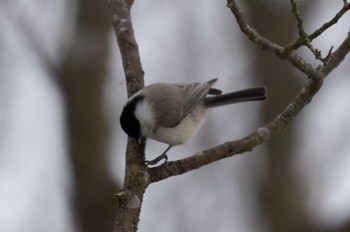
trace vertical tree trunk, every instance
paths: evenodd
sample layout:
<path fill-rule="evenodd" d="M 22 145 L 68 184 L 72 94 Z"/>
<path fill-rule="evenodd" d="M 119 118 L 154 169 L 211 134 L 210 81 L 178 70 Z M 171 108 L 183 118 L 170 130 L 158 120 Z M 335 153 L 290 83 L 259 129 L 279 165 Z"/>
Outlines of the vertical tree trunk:
<path fill-rule="evenodd" d="M 274 138 L 267 142 L 267 176 L 262 184 L 261 203 L 262 215 L 265 215 L 271 230 L 269 231 L 282 231 L 286 232 L 301 231 L 308 231 L 308 224 L 306 219 L 305 198 L 301 190 L 301 185 L 295 175 L 293 167 L 293 157 L 295 157 L 295 145 L 296 131 L 293 122 L 283 134 Z M 254 55 L 254 59 L 255 75 L 263 81 L 269 89 L 269 98 L 264 107 L 265 121 L 271 120 L 292 100 L 300 89 L 291 65 L 276 57 L 257 48 Z M 262 35 L 282 45 L 284 45 L 296 38 L 296 21 L 288 12 L 288 5 L 284 7 L 276 7 L 269 3 L 264 3 L 261 1 L 255 1 L 248 4 L 250 13 L 249 20 Z"/>
<path fill-rule="evenodd" d="M 58 79 L 65 99 L 67 114 L 67 124 L 69 135 L 69 150 L 72 160 L 75 185 L 74 203 L 78 228 L 84 232 L 112 231 L 115 215 L 115 202 L 112 195 L 118 190 L 112 181 L 107 170 L 107 164 L 108 144 L 110 132 L 110 126 L 106 116 L 103 94 L 106 77 L 107 43 L 108 32 L 111 28 L 111 19 L 108 7 L 104 2 L 96 0 L 79 1 L 76 33 L 69 52 L 58 75 Z"/>

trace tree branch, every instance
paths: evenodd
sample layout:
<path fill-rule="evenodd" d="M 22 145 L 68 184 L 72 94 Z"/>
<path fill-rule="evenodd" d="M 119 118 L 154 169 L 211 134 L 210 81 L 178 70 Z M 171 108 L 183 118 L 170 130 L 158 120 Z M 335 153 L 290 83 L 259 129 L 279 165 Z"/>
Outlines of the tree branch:
<path fill-rule="evenodd" d="M 334 52 L 330 54 L 329 58 L 325 64 L 324 64 L 320 70 L 321 74 L 325 76 L 327 75 L 342 62 L 350 50 L 350 31 L 349 31 L 347 36 L 342 43 Z"/>
<path fill-rule="evenodd" d="M 325 23 L 319 28 L 314 31 L 314 32 L 309 35 L 308 34 L 308 39 L 311 41 L 316 38 L 329 28 L 338 22 L 339 19 L 349 10 L 350 10 L 350 3 L 347 3 L 347 1 L 344 1 L 343 7 L 337 13 L 332 19 Z"/>
<path fill-rule="evenodd" d="M 292 13 L 295 17 L 297 21 L 297 25 L 299 33 L 299 38 L 294 42 L 292 44 L 290 49 L 294 49 L 299 48 L 299 47 L 304 45 L 309 48 L 309 50 L 313 53 L 315 58 L 318 60 L 322 61 L 323 63 L 326 62 L 330 55 L 333 48 L 333 45 L 331 48 L 329 52 L 325 58 L 322 58 L 321 51 L 317 49 L 314 48 L 307 34 L 304 29 L 303 24 L 303 20 L 300 12 L 298 9 L 298 2 L 295 0 L 290 0 L 292 7 L 291 13 L 292 11 Z"/>
<path fill-rule="evenodd" d="M 326 57 L 322 58 L 320 50 L 316 49 L 312 46 L 311 42 L 329 28 L 338 22 L 339 19 L 349 10 L 350 10 L 350 4 L 346 1 L 342 1 L 344 2 L 343 6 L 332 19 L 325 23 L 319 28 L 317 29 L 312 33 L 308 35 L 305 31 L 303 27 L 303 20 L 301 15 L 297 8 L 298 4 L 299 3 L 295 0 L 290 0 L 291 2 L 293 15 L 296 17 L 298 26 L 299 34 L 299 38 L 294 41 L 288 45 L 287 45 L 285 49 L 286 51 L 290 51 L 295 50 L 302 46 L 307 46 L 314 55 L 316 59 L 322 61 L 324 64 L 328 60 L 333 48 L 333 45 L 330 49 Z"/>
<path fill-rule="evenodd" d="M 135 38 L 130 14 L 130 10 L 134 0 L 106 0 L 109 4 L 112 11 L 113 25 L 117 39 L 121 54 L 127 86 L 128 97 L 132 96 L 135 93 L 144 86 L 144 72 L 141 64 L 137 42 L 136 42 Z"/>
<path fill-rule="evenodd" d="M 252 41 L 261 47 L 262 49 L 267 50 L 273 53 L 279 57 L 283 59 L 287 59 L 295 67 L 307 75 L 311 77 L 317 76 L 318 74 L 311 64 L 306 62 L 303 58 L 297 55 L 293 50 L 287 49 L 281 46 L 274 43 L 262 36 L 253 28 L 247 23 L 243 14 L 240 10 L 235 0 L 228 0 L 227 6 L 230 8 L 236 19 L 237 23 L 244 34 Z"/>
<path fill-rule="evenodd" d="M 117 213 L 114 231 L 136 231 L 139 219 L 144 192 L 149 183 L 148 174 L 144 165 L 144 158 L 145 140 L 140 145 L 133 139 L 129 138 L 126 151 L 125 177 L 124 181 L 123 190 L 116 194 L 115 197 L 117 201 Z M 112 11 L 113 25 L 120 50 L 122 59 L 127 87 L 128 96 L 131 96 L 144 86 L 144 72 L 141 64 L 137 42 L 136 42 L 132 25 L 130 10 L 134 0 L 107 0 L 108 3 Z"/>
<path fill-rule="evenodd" d="M 256 146 L 266 141 L 269 137 L 269 133 L 266 129 L 262 128 L 261 129 L 253 133 L 246 137 L 239 140 L 228 142 L 218 146 L 198 153 L 189 157 L 180 160 L 167 162 L 162 165 L 155 167 L 149 169 L 150 179 L 151 183 L 159 181 L 167 178 L 173 176 L 179 175 L 199 168 L 221 159 L 245 152 L 250 151 Z"/>
<path fill-rule="evenodd" d="M 291 13 L 292 11 L 292 13 L 295 17 L 297 21 L 297 25 L 299 32 L 299 36 L 304 37 L 308 36 L 307 35 L 303 27 L 303 20 L 300 11 L 298 9 L 298 2 L 295 0 L 290 0 L 292 7 Z"/>

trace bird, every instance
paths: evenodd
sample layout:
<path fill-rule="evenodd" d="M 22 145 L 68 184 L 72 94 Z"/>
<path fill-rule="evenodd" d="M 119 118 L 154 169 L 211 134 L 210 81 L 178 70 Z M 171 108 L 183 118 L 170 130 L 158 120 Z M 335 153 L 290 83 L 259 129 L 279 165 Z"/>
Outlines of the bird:
<path fill-rule="evenodd" d="M 165 151 L 155 159 L 145 161 L 145 165 L 155 165 L 164 159 L 166 163 L 168 158 L 166 153 L 174 146 L 180 145 L 188 142 L 195 137 L 204 121 L 208 109 L 214 108 L 220 106 L 249 101 L 264 101 L 267 97 L 267 91 L 265 87 L 256 87 L 222 94 L 221 90 L 211 87 L 217 82 L 218 78 L 216 78 L 203 83 L 154 83 L 143 88 L 129 98 L 123 108 L 120 118 L 120 124 L 125 133 L 130 137 L 139 141 L 143 138 L 150 138 L 168 145 Z"/>

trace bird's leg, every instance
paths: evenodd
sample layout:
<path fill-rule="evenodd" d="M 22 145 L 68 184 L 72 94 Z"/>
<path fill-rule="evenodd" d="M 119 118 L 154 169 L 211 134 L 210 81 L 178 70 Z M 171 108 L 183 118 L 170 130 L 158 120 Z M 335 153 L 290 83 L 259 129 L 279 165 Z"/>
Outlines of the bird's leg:
<path fill-rule="evenodd" d="M 146 160 L 145 163 L 147 166 L 151 165 L 155 165 L 161 161 L 163 159 L 165 160 L 164 163 L 167 162 L 168 157 L 166 153 L 172 146 L 173 145 L 169 145 L 165 151 L 159 156 L 152 160 Z"/>

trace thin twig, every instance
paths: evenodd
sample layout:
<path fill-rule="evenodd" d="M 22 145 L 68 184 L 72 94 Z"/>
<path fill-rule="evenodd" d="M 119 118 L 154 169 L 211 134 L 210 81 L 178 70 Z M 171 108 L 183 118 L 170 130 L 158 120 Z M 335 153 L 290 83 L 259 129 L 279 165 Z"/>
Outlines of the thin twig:
<path fill-rule="evenodd" d="M 342 8 L 332 19 L 325 23 L 319 28 L 317 29 L 312 33 L 308 36 L 309 40 L 311 41 L 316 38 L 329 28 L 338 22 L 339 19 L 349 10 L 350 10 L 350 4 L 346 1 L 344 1 L 344 4 Z"/>
<path fill-rule="evenodd" d="M 299 10 L 298 9 L 298 2 L 295 0 L 290 0 L 292 7 L 291 13 L 296 17 L 299 37 L 297 40 L 299 42 L 297 43 L 299 47 L 300 46 L 304 45 L 308 47 L 310 51 L 314 54 L 315 58 L 318 59 L 321 57 L 321 52 L 313 47 L 308 38 L 308 36 L 304 29 L 303 24 L 303 19 L 301 14 Z M 293 48 L 294 50 L 297 48 Z"/>
<path fill-rule="evenodd" d="M 262 48 L 271 52 L 283 59 L 287 59 L 291 64 L 304 73 L 309 76 L 313 77 L 318 75 L 316 71 L 311 64 L 307 62 L 301 57 L 296 54 L 293 50 L 287 49 L 275 43 L 274 43 L 262 36 L 253 28 L 247 23 L 243 14 L 240 10 L 235 0 L 229 0 L 227 5 L 231 10 L 235 17 L 238 25 L 243 33 L 252 41 L 257 44 Z"/>
<path fill-rule="evenodd" d="M 295 17 L 296 17 L 298 24 L 299 33 L 300 37 L 296 40 L 286 46 L 285 45 L 285 50 L 284 52 L 288 54 L 288 53 L 301 47 L 302 46 L 307 46 L 314 55 L 316 59 L 317 59 L 323 62 L 323 63 L 327 62 L 332 50 L 332 48 L 331 47 L 326 57 L 323 58 L 321 54 L 320 50 L 314 48 L 311 44 L 312 40 L 316 38 L 329 28 L 338 22 L 338 21 L 350 8 L 350 4 L 345 0 L 342 1 L 344 2 L 343 6 L 332 19 L 325 23 L 319 28 L 317 29 L 312 33 L 308 35 L 303 28 L 303 24 L 302 26 L 303 21 L 300 13 L 297 9 L 297 3 L 295 0 L 291 0 L 292 8 L 292 12 Z"/>
<path fill-rule="evenodd" d="M 292 11 L 292 13 L 295 17 L 297 21 L 297 25 L 300 37 L 307 37 L 307 35 L 303 27 L 303 20 L 300 11 L 298 9 L 298 2 L 295 0 L 290 0 L 292 7 L 291 13 Z"/>
<path fill-rule="evenodd" d="M 325 57 L 322 57 L 321 51 L 318 49 L 314 48 L 312 44 L 311 43 L 310 35 L 307 34 L 304 29 L 303 24 L 303 19 L 301 14 L 299 10 L 298 9 L 298 2 L 295 0 L 290 0 L 292 7 L 291 13 L 292 11 L 292 13 L 295 17 L 297 21 L 297 25 L 299 33 L 299 37 L 297 40 L 286 46 L 286 50 L 295 50 L 302 46 L 304 46 L 308 47 L 311 52 L 313 53 L 316 60 L 319 60 L 324 63 L 328 60 L 332 51 L 333 47 L 333 45 L 330 49 L 328 53 Z"/>

